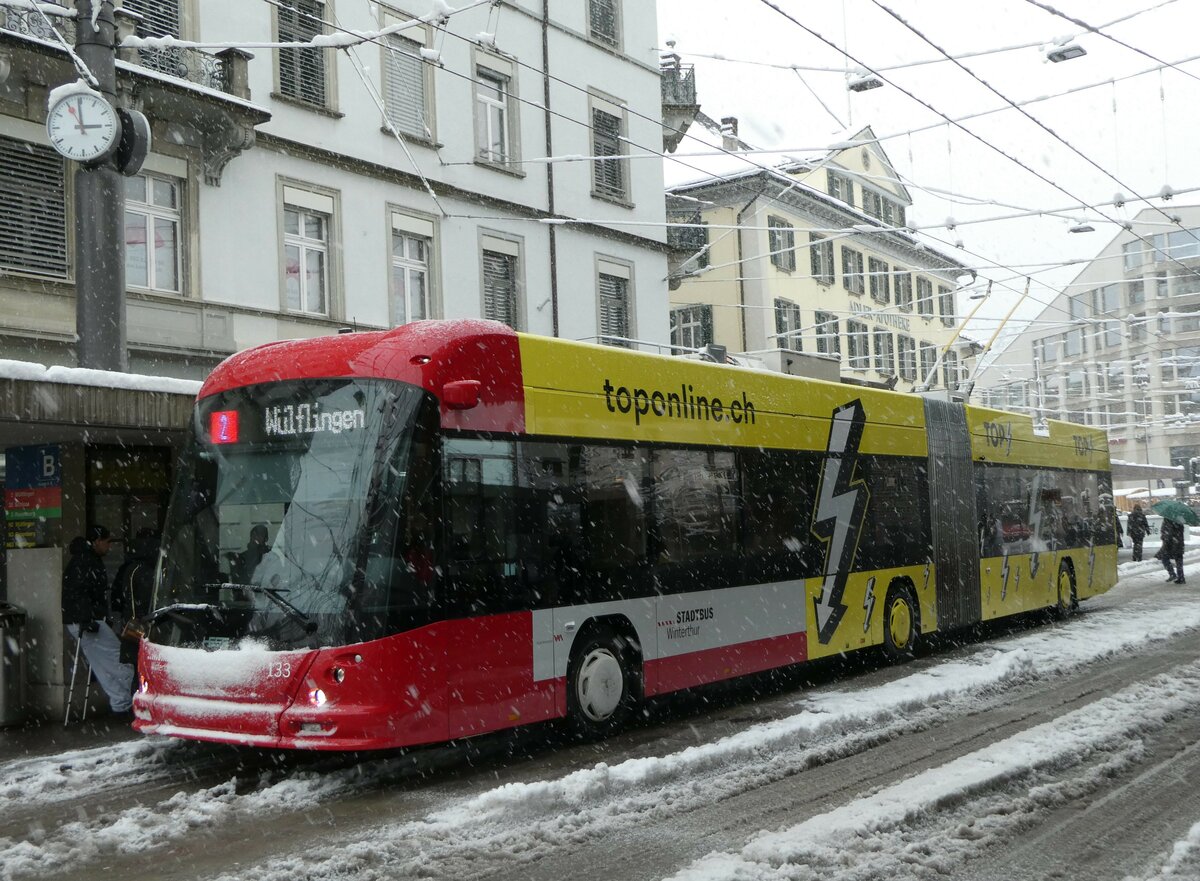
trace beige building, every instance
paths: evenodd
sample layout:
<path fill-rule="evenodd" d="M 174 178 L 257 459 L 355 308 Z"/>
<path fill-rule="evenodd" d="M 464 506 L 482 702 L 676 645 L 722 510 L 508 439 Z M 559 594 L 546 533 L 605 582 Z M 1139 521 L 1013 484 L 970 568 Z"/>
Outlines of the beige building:
<path fill-rule="evenodd" d="M 843 381 L 914 387 L 958 388 L 975 348 L 963 337 L 953 340 L 958 326 L 957 282 L 967 267 L 919 241 L 905 226 L 912 200 L 869 127 L 859 131 L 841 147 L 814 159 L 764 167 L 737 155 L 748 146 L 736 137 L 736 120 L 723 121 L 723 166 L 711 175 L 678 182 L 667 191 L 670 220 L 698 224 L 671 230 L 678 255 L 672 262 L 671 322 L 672 344 L 685 352 L 715 341 L 731 352 L 755 355 L 773 369 L 794 373 L 807 354 L 838 358 Z M 702 115 L 696 121 L 714 130 L 716 124 Z"/>

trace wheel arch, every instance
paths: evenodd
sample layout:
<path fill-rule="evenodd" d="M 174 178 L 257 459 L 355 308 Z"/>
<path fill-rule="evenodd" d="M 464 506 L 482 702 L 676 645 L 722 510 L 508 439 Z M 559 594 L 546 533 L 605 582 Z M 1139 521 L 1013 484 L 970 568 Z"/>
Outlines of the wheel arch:
<path fill-rule="evenodd" d="M 592 616 L 580 626 L 572 644 L 570 656 L 573 661 L 582 645 L 595 633 L 607 630 L 624 641 L 622 654 L 632 678 L 635 690 L 635 696 L 639 701 L 643 699 L 645 690 L 644 673 L 644 656 L 641 639 L 635 626 L 627 615 L 619 613 Z"/>

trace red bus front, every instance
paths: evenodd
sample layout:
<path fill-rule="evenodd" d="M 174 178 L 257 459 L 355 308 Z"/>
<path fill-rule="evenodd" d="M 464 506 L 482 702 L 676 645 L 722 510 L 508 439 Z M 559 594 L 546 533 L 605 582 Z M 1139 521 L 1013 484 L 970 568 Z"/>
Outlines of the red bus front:
<path fill-rule="evenodd" d="M 460 375 L 479 376 L 481 361 L 516 354 L 515 334 L 496 325 L 461 324 L 447 337 L 444 324 L 430 323 L 385 334 L 367 334 L 260 349 L 220 367 L 201 394 L 165 528 L 153 619 L 144 643 L 134 725 L 143 732 L 250 745 L 348 750 L 421 744 L 549 717 L 558 712 L 553 682 L 533 683 L 530 613 L 515 612 L 478 619 L 450 614 L 441 605 L 439 431 L 457 418 L 438 400 L 445 385 Z M 519 365 L 515 363 L 483 391 L 469 418 L 509 432 L 519 429 Z M 494 646 L 489 681 L 496 695 L 475 694 L 470 670 Z"/>

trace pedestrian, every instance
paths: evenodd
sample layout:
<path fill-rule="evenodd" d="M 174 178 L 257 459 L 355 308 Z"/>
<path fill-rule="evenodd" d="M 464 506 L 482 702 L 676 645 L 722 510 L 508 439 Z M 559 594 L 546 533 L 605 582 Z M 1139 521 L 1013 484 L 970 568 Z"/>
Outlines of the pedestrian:
<path fill-rule="evenodd" d="M 1172 581 L 1178 584 L 1185 583 L 1182 561 L 1184 550 L 1184 526 L 1179 522 L 1164 518 L 1160 531 L 1162 542 L 1160 551 L 1162 562 L 1168 573 L 1168 582 Z"/>
<path fill-rule="evenodd" d="M 1115 543 L 1118 548 L 1122 548 L 1124 546 L 1123 541 L 1124 531 L 1118 514 L 1114 509 L 1113 514 L 1113 519 L 1115 527 Z"/>
<path fill-rule="evenodd" d="M 1133 509 L 1128 518 L 1127 533 L 1132 543 L 1132 561 L 1142 561 L 1142 549 L 1143 539 L 1149 531 L 1148 521 L 1140 506 L 1135 504 Z"/>
<path fill-rule="evenodd" d="M 133 667 L 121 661 L 120 640 L 107 622 L 109 611 L 109 595 L 107 575 L 103 561 L 111 546 L 111 534 L 107 528 L 99 524 L 88 527 L 86 537 L 78 537 L 70 543 L 71 558 L 64 572 L 62 590 L 62 612 L 67 631 L 77 640 L 98 681 L 108 697 L 112 712 L 120 717 L 131 715 Z"/>
<path fill-rule="evenodd" d="M 136 667 L 142 631 L 142 621 L 150 614 L 154 581 L 154 560 L 159 546 L 155 531 L 147 527 L 140 530 L 127 548 L 127 555 L 113 582 L 111 598 L 111 605 L 121 637 L 121 661 Z"/>

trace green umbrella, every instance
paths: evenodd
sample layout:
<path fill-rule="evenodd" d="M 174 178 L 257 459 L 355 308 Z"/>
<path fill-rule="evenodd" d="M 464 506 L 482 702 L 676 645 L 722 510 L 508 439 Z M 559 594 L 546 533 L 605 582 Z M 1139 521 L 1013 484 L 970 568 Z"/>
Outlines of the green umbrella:
<path fill-rule="evenodd" d="M 1200 518 L 1191 507 L 1180 501 L 1172 499 L 1159 502 L 1152 505 L 1152 510 L 1156 513 L 1167 519 L 1191 526 L 1200 526 Z"/>

